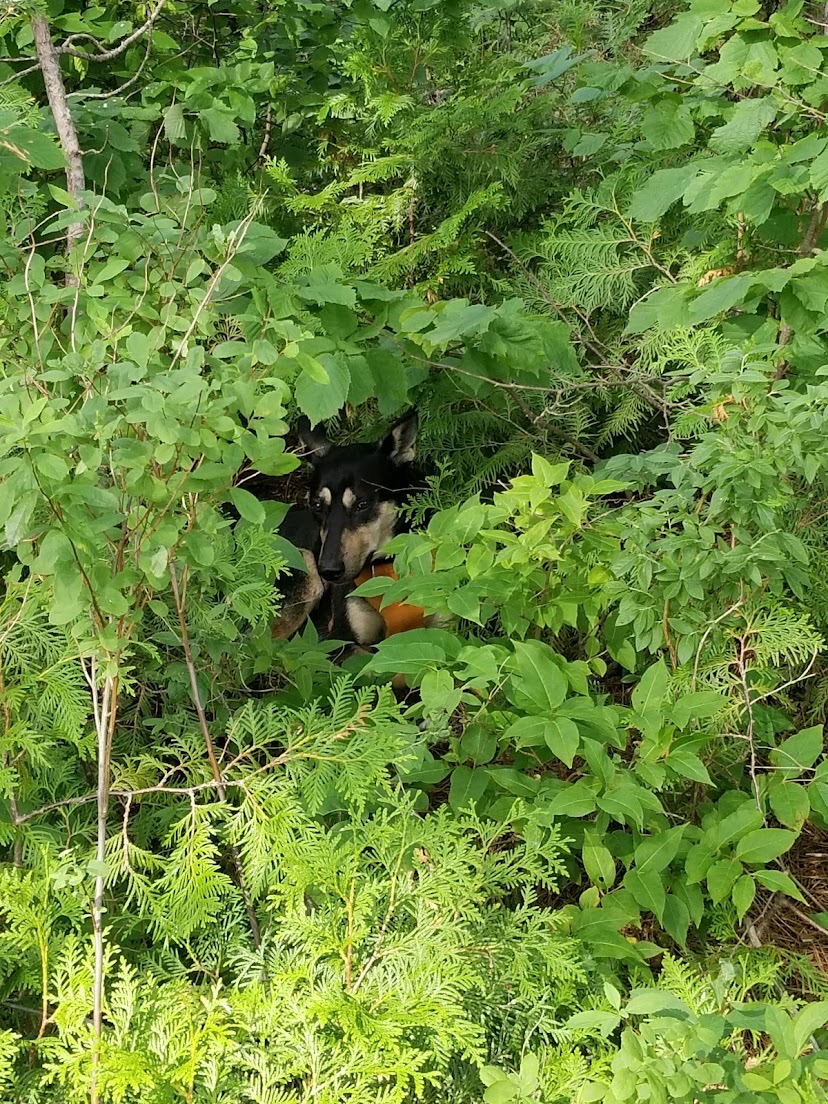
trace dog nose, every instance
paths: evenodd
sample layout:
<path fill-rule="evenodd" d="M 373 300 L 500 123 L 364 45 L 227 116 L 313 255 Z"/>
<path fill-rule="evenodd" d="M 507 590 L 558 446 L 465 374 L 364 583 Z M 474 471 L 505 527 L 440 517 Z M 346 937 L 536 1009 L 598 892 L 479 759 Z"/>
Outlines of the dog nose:
<path fill-rule="evenodd" d="M 328 582 L 335 583 L 344 580 L 344 564 L 337 564 L 330 566 L 324 566 L 320 565 L 319 572 L 322 578 Z"/>

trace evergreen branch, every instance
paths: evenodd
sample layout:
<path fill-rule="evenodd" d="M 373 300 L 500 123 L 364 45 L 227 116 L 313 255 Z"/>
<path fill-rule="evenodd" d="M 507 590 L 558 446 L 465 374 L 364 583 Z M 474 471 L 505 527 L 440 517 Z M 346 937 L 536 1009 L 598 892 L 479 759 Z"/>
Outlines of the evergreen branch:
<path fill-rule="evenodd" d="M 205 712 L 201 700 L 196 671 L 191 650 L 182 594 L 179 588 L 175 563 L 169 559 L 170 580 L 181 632 L 182 642 L 193 702 L 201 729 L 216 788 L 221 800 L 226 803 L 226 790 L 217 759 Z M 257 918 L 253 906 L 252 898 L 245 876 L 238 848 L 232 844 L 230 849 L 239 887 L 243 896 L 255 946 L 260 947 L 261 937 Z M 186 588 L 186 567 L 181 584 Z"/>

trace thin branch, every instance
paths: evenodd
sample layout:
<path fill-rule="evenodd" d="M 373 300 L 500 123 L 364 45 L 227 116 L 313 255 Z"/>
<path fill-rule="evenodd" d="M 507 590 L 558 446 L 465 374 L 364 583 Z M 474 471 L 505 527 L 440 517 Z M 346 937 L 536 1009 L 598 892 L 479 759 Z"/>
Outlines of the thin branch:
<path fill-rule="evenodd" d="M 138 81 L 150 57 L 152 45 L 152 31 L 150 30 L 147 36 L 147 43 L 144 57 L 134 75 L 118 88 L 112 91 L 94 93 L 81 90 L 69 93 L 67 98 L 82 97 L 86 100 L 108 100 L 120 96 Z"/>
<path fill-rule="evenodd" d="M 0 81 L 0 87 L 4 86 L 19 80 L 28 75 L 41 69 L 41 64 L 39 61 L 25 69 L 15 73 L 8 77 Z"/>
<path fill-rule="evenodd" d="M 266 155 L 270 140 L 272 128 L 272 105 L 270 102 L 267 107 L 264 135 L 259 149 L 256 164 L 261 164 Z"/>
<path fill-rule="evenodd" d="M 159 0 L 145 22 L 139 28 L 113 48 L 96 54 L 77 50 L 67 43 L 58 48 L 58 53 L 76 57 L 86 61 L 98 63 L 112 60 L 124 52 L 146 32 L 151 29 L 167 0 Z"/>

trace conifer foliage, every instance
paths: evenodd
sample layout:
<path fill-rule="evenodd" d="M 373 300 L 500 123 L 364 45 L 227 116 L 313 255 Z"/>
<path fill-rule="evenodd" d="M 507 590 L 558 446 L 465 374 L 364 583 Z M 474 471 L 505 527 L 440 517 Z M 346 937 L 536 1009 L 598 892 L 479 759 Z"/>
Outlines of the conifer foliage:
<path fill-rule="evenodd" d="M 643 1102 L 816 1104 L 828 1089 L 828 893 L 819 871 L 827 831 L 828 450 L 826 32 L 823 4 L 747 0 L 595 4 L 588 0 L 378 0 L 34 2 L 5 6 L 0 31 L 0 1097 L 11 1104 L 574 1104 Z M 371 439 L 408 405 L 419 407 L 426 491 L 410 504 L 412 531 L 392 542 L 398 575 L 364 582 L 363 596 L 415 602 L 439 620 L 349 657 L 309 625 L 288 641 L 272 637 L 288 573 L 305 565 L 277 528 L 303 486 L 291 425 L 302 414 L 341 442 Z M 257 472 L 274 494 L 251 494 Z"/>

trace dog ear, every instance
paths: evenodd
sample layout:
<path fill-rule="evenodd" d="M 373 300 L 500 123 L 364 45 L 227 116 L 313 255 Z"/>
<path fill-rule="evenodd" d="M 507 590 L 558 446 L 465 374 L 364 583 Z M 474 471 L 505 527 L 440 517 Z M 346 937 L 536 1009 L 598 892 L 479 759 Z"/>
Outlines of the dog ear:
<path fill-rule="evenodd" d="M 318 427 L 312 428 L 307 416 L 302 416 L 297 423 L 297 434 L 303 450 L 303 456 L 312 464 L 316 463 L 329 452 L 332 446 L 323 429 Z"/>
<path fill-rule="evenodd" d="M 395 464 L 411 463 L 415 459 L 418 424 L 418 416 L 416 410 L 410 410 L 391 426 L 384 438 L 379 443 L 379 450 Z"/>

